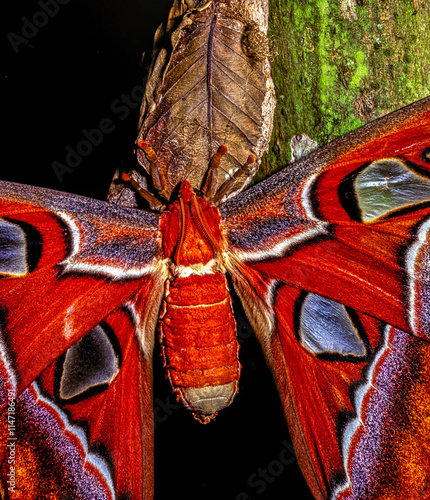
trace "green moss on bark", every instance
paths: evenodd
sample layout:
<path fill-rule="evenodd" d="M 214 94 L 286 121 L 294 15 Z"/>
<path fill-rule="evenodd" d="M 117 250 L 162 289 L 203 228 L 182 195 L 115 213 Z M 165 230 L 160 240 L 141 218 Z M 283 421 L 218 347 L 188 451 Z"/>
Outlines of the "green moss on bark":
<path fill-rule="evenodd" d="M 305 133 L 322 145 L 356 128 L 381 115 L 402 107 L 430 94 L 430 4 L 426 1 L 417 15 L 413 15 L 412 0 L 365 0 L 364 6 L 355 6 L 351 0 L 271 0 L 269 36 L 272 42 L 272 68 L 278 102 L 276 111 L 273 136 L 269 152 L 264 156 L 258 179 L 262 178 L 284 166 L 290 159 L 289 143 L 292 135 Z"/>

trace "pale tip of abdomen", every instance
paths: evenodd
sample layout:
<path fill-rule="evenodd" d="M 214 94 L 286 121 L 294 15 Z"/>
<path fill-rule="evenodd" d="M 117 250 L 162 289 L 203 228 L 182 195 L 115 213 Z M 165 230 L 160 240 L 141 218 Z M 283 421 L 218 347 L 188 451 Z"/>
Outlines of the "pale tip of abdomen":
<path fill-rule="evenodd" d="M 229 405 L 238 391 L 238 385 L 237 380 L 226 384 L 214 386 L 208 386 L 196 388 L 181 388 L 182 395 L 187 405 L 194 413 L 194 417 L 201 422 L 206 423 L 216 416 L 216 413 Z"/>

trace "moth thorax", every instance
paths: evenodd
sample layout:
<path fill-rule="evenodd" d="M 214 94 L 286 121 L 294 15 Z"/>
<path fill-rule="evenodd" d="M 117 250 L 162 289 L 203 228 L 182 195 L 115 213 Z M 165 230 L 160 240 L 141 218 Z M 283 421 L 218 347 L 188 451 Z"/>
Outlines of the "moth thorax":
<path fill-rule="evenodd" d="M 201 198 L 197 197 L 187 181 L 182 181 L 178 198 L 160 218 L 160 229 L 163 236 L 163 244 L 164 256 L 173 260 L 177 266 L 189 266 L 199 264 L 206 264 L 214 258 L 216 253 L 220 253 L 223 248 L 220 225 L 221 218 L 219 211 L 215 206 Z"/>
<path fill-rule="evenodd" d="M 238 359 L 239 347 L 236 336 L 236 325 L 233 314 L 231 300 L 225 275 L 219 272 L 214 272 L 208 274 L 179 277 L 167 282 L 160 318 L 160 341 L 163 359 L 169 381 L 178 398 L 194 415 L 200 421 L 205 423 L 215 416 L 217 412 L 229 405 L 238 391 L 238 382 L 241 367 Z"/>

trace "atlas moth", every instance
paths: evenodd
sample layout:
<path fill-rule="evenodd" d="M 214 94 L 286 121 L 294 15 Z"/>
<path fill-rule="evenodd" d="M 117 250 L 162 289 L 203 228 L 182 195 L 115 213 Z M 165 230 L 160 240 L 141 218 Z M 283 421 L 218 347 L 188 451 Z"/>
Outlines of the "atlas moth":
<path fill-rule="evenodd" d="M 301 158 L 265 180 L 242 192 L 256 167 L 264 147 L 257 132 L 255 144 L 240 148 L 242 157 L 234 175 L 221 184 L 216 173 L 226 168 L 235 154 L 234 145 L 212 138 L 209 155 L 193 152 L 205 169 L 171 148 L 172 161 L 161 145 L 174 122 L 161 119 L 169 105 L 169 67 L 159 94 L 159 106 L 148 115 L 138 139 L 139 158 L 147 172 L 127 172 L 108 202 L 7 182 L 0 182 L 0 224 L 1 322 L 0 369 L 2 494 L 11 498 L 68 497 L 83 499 L 152 498 L 153 481 L 152 358 L 157 334 L 166 373 L 176 395 L 198 420 L 206 423 L 235 399 L 240 372 L 231 294 L 237 293 L 274 375 L 300 466 L 315 498 L 351 499 L 429 497 L 428 422 L 428 259 L 430 180 L 430 98 L 424 99 L 373 122 Z M 208 2 L 202 9 L 187 14 L 191 22 L 182 27 L 176 44 L 206 36 L 232 36 L 248 26 L 245 19 L 228 17 L 224 4 Z M 263 109 L 272 90 L 267 74 L 260 92 L 257 130 L 266 119 Z M 266 59 L 253 58 L 251 77 L 263 72 Z M 131 206 L 140 195 L 146 200 L 147 209 Z M 191 135 L 205 129 L 191 122 L 186 124 Z M 173 51 L 171 68 L 176 67 L 183 52 Z M 120 424 L 122 433 L 109 432 Z"/>

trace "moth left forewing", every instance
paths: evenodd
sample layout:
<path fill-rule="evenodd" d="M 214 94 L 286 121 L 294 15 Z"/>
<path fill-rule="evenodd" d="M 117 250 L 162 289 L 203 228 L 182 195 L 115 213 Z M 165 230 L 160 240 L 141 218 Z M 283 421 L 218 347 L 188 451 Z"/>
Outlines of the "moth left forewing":
<path fill-rule="evenodd" d="M 92 329 L 105 317 L 135 293 L 138 289 L 165 277 L 166 273 L 160 258 L 160 240 L 157 217 L 141 211 L 125 210 L 102 202 L 43 189 L 1 182 L 0 187 L 0 210 L 2 233 L 2 278 L 0 285 L 2 290 L 3 330 L 7 340 L 7 348 L 13 352 L 14 365 L 19 374 L 19 387 L 23 388 L 67 348 Z"/>
<path fill-rule="evenodd" d="M 126 279 L 137 278 L 152 273 L 160 257 L 161 236 L 158 231 L 158 216 L 144 211 L 128 209 L 96 200 L 44 189 L 4 182 L 0 182 L 0 196 L 5 207 L 5 216 L 9 217 L 9 212 L 20 220 L 18 213 L 22 212 L 21 219 L 32 219 L 24 213 L 33 210 L 46 210 L 66 234 L 64 243 L 67 247 L 67 256 L 56 264 L 62 267 L 64 273 L 89 274 L 98 275 L 113 279 Z"/>

